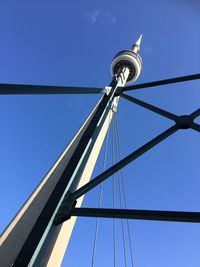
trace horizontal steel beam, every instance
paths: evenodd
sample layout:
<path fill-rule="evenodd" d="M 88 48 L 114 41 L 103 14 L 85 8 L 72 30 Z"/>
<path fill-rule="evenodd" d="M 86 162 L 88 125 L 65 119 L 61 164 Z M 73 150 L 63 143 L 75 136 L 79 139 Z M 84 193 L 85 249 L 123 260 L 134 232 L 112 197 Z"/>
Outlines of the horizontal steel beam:
<path fill-rule="evenodd" d="M 140 89 L 145 88 L 158 86 L 170 84 L 182 82 L 198 79 L 200 79 L 200 74 L 193 74 L 195 75 L 191 75 L 179 77 L 173 78 L 162 80 L 150 82 L 129 86 L 126 87 L 122 89 L 122 91 L 126 91 Z"/>
<path fill-rule="evenodd" d="M 38 85 L 34 85 L 14 84 L 0 84 L 0 95 L 21 94 L 101 94 L 108 93 L 109 89 L 107 88 L 99 88 L 77 87 L 55 86 Z M 157 86 L 175 83 L 193 80 L 198 79 L 200 79 L 200 74 L 193 74 L 195 75 L 191 75 L 173 78 L 162 80 L 145 83 L 126 87 L 122 89 L 121 87 L 119 91 L 126 91 L 139 89 L 144 88 Z"/>
<path fill-rule="evenodd" d="M 200 212 L 191 212 L 173 211 L 169 211 L 147 210 L 140 210 L 120 209 L 116 209 L 94 208 L 72 208 L 70 215 L 73 216 L 94 217 L 115 218 L 133 219 L 142 220 L 168 221 L 179 222 L 187 222 L 200 223 Z"/>
<path fill-rule="evenodd" d="M 106 88 L 96 88 L 78 87 L 74 87 L 56 86 L 36 85 L 13 84 L 0 84 L 0 95 L 6 95 L 17 94 L 15 95 L 22 94 L 101 94 L 108 93 L 109 90 Z"/>

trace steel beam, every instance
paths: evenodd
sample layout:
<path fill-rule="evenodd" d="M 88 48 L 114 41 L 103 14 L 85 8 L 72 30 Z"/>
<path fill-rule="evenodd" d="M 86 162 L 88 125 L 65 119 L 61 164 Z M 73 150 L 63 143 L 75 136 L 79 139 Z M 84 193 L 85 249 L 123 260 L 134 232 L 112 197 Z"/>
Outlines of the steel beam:
<path fill-rule="evenodd" d="M 13 84 L 0 84 L 0 95 L 9 95 L 13 94 L 17 95 L 26 94 L 101 94 L 108 93 L 109 90 L 105 88 L 96 88 L 80 87 L 76 87 L 56 86 L 36 85 Z"/>
<path fill-rule="evenodd" d="M 200 117 L 200 108 L 198 109 L 189 115 L 194 119 L 198 117 L 199 115 Z"/>
<path fill-rule="evenodd" d="M 200 132 L 200 125 L 196 123 L 192 123 L 190 127 L 190 128 L 199 132 Z"/>
<path fill-rule="evenodd" d="M 193 80 L 200 79 L 200 74 L 195 74 L 191 75 L 179 77 L 167 79 L 157 81 L 149 82 L 141 84 L 134 85 L 130 86 L 128 86 L 122 89 L 122 91 L 127 91 L 139 89 L 145 88 L 158 86 L 170 84 L 182 82 L 189 81 Z"/>
<path fill-rule="evenodd" d="M 120 96 L 125 99 L 133 103 L 151 111 L 176 122 L 178 127 L 181 129 L 188 129 L 190 128 L 199 132 L 200 132 L 200 125 L 192 121 L 200 115 L 200 109 L 198 109 L 189 115 L 178 116 L 174 114 L 157 107 L 143 101 L 137 99 L 131 96 L 121 93 Z"/>
<path fill-rule="evenodd" d="M 131 96 L 127 95 L 123 93 L 119 95 L 121 96 L 121 97 L 131 102 L 140 106 L 149 110 L 158 114 L 174 121 L 176 121 L 178 118 L 178 116 L 162 109 L 147 103 L 143 101 L 137 99 Z"/>
<path fill-rule="evenodd" d="M 78 87 L 54 86 L 38 85 L 34 85 L 14 84 L 0 84 L 0 95 L 21 94 L 101 94 L 108 93 L 108 89 L 104 88 L 98 88 Z M 122 88 L 119 90 L 125 91 L 134 90 L 144 88 L 157 86 L 175 83 L 193 80 L 198 79 L 200 79 L 200 74 L 193 74 L 195 75 L 190 75 L 181 77 L 173 78 L 162 80 L 144 83 L 131 86 L 128 86 L 123 89 Z"/>
<path fill-rule="evenodd" d="M 185 222 L 200 223 L 200 212 L 195 212 L 173 211 L 169 211 L 147 210 L 140 210 L 120 209 L 116 209 L 94 208 L 72 208 L 70 215 L 73 216 L 93 217 L 114 218 L 132 219 L 143 220 L 165 221 L 178 222 Z"/>

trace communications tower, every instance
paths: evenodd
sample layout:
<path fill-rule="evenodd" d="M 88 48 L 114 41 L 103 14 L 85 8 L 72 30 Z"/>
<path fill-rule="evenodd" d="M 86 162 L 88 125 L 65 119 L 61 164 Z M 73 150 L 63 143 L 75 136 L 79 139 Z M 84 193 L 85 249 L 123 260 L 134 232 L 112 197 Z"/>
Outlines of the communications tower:
<path fill-rule="evenodd" d="M 50 93 L 102 93 L 103 95 L 79 130 L 35 190 L 31 195 L 5 230 L 1 238 L 0 261 L 0 266 L 4 267 L 47 266 L 55 267 L 60 265 L 63 257 L 73 229 L 77 217 L 73 217 L 66 221 L 67 215 L 73 207 L 80 207 L 83 199 L 83 195 L 76 201 L 71 196 L 73 192 L 87 184 L 90 178 L 113 114 L 117 108 L 120 92 L 124 86 L 135 81 L 138 77 L 141 71 L 142 65 L 142 60 L 138 53 L 140 46 L 142 36 L 136 41 L 131 50 L 123 50 L 114 57 L 111 67 L 112 80 L 109 86 L 102 89 L 52 87 L 36 86 L 4 85 L 5 94 Z"/>

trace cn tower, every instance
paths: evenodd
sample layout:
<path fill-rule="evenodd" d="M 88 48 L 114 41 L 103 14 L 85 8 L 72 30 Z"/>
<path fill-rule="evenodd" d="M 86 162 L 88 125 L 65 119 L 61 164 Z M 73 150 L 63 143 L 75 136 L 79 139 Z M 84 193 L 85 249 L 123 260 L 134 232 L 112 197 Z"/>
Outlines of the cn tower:
<path fill-rule="evenodd" d="M 83 199 L 83 195 L 82 190 L 90 190 L 85 188 L 88 184 L 110 122 L 113 114 L 116 110 L 119 98 L 118 94 L 124 86 L 133 82 L 139 77 L 142 66 L 142 60 L 138 53 L 140 46 L 142 36 L 134 43 L 131 50 L 125 50 L 118 53 L 114 58 L 111 65 L 112 80 L 109 86 L 100 89 L 60 87 L 55 88 L 42 86 L 36 86 L 4 85 L 4 90 L 5 94 L 24 94 L 67 93 L 98 93 L 103 95 L 72 140 L 62 153 L 50 170 L 19 211 L 5 230 L 1 238 L 0 261 L 0 266 L 6 267 L 47 266 L 55 267 L 60 265 L 72 232 L 76 217 L 70 217 L 69 214 L 74 207 L 80 207 Z"/>

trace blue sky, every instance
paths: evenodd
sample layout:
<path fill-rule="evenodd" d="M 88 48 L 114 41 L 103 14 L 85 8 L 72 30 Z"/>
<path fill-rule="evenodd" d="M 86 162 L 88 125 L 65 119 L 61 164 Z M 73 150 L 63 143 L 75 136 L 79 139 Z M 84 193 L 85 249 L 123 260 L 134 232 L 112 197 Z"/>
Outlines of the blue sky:
<path fill-rule="evenodd" d="M 113 57 L 118 51 L 129 48 L 134 40 L 143 32 L 143 42 L 140 53 L 143 59 L 143 68 L 138 83 L 191 74 L 200 72 L 200 32 L 199 1 L 192 0 L 188 1 L 170 0 L 154 1 L 150 0 L 98 1 L 46 1 L 8 1 L 0 0 L 0 83 L 7 83 L 105 87 L 110 81 L 110 65 Z M 0 141 L 1 182 L 0 205 L 1 216 L 0 227 L 2 231 L 42 178 L 87 116 L 100 96 L 94 95 L 38 96 L 0 96 L 0 118 L 1 122 Z M 192 130 L 179 131 L 125 169 L 128 207 L 138 209 L 153 209 L 199 211 L 200 195 L 199 164 L 200 134 Z M 199 224 L 130 221 L 134 250 L 135 267 L 196 267 L 200 265 L 199 245 L 200 229 Z M 170 121 L 127 102 L 120 100 L 118 119 L 120 130 L 122 154 L 126 155 L 158 134 L 172 124 Z M 179 115 L 188 114 L 200 107 L 200 81 L 196 81 L 135 91 L 129 94 Z M 95 220 L 81 218 L 77 224 L 62 266 L 78 267 L 91 265 L 91 254 Z M 111 221 L 101 220 L 100 233 L 97 246 L 96 266 L 112 266 L 112 248 Z M 97 206 L 97 188 L 85 198 L 84 206 Z M 105 185 L 103 206 L 111 206 L 110 180 Z M 120 237 L 119 233 L 118 242 L 118 266 L 123 266 Z M 94 176 L 102 169 L 99 161 Z M 200 123 L 199 117 L 196 122 Z"/>

